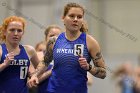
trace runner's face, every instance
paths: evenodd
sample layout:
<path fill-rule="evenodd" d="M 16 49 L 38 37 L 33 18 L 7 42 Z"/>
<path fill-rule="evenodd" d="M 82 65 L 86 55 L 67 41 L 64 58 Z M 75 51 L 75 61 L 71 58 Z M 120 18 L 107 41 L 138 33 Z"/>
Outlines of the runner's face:
<path fill-rule="evenodd" d="M 7 41 L 11 43 L 16 43 L 16 44 L 20 42 L 22 37 L 24 33 L 23 28 L 23 24 L 21 22 L 13 21 L 14 22 L 10 22 L 5 32 L 6 40 Z"/>
<path fill-rule="evenodd" d="M 58 36 L 61 32 L 60 29 L 54 28 L 52 28 L 48 35 L 48 37 Z"/>
<path fill-rule="evenodd" d="M 63 17 L 63 19 L 66 29 L 70 31 L 80 31 L 81 25 L 82 27 L 83 19 L 83 12 L 81 8 L 72 7 L 71 9 L 70 7 L 70 9 L 66 15 L 66 16 Z"/>
<path fill-rule="evenodd" d="M 46 40 L 48 43 L 49 38 L 54 36 L 58 36 L 61 32 L 61 30 L 57 28 L 51 28 L 48 35 L 47 34 Z"/>

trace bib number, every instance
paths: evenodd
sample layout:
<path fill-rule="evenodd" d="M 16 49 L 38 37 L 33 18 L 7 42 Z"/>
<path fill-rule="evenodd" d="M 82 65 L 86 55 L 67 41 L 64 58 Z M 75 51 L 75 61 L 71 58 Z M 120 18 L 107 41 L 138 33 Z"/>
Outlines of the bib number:
<path fill-rule="evenodd" d="M 83 44 L 75 44 L 74 47 L 74 55 L 77 56 L 83 56 L 84 46 Z"/>
<path fill-rule="evenodd" d="M 22 66 L 24 67 L 20 67 L 20 79 L 25 79 L 27 74 L 28 68 L 27 66 Z"/>

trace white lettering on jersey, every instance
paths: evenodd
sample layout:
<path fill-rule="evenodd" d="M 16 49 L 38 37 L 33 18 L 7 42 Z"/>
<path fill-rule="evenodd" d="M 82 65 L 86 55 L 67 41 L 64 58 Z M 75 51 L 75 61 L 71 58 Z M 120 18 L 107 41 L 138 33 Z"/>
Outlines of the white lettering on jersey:
<path fill-rule="evenodd" d="M 23 65 L 27 66 L 28 60 L 24 59 L 19 59 L 21 60 L 16 61 L 18 60 L 14 60 L 9 64 L 12 65 Z"/>

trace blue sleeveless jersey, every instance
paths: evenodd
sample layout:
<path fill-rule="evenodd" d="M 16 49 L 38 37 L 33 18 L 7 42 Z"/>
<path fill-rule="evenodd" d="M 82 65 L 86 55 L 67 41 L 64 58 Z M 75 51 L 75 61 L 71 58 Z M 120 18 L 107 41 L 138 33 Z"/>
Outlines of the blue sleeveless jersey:
<path fill-rule="evenodd" d="M 49 77 L 46 79 L 38 85 L 37 93 L 47 93 L 48 82 L 50 77 Z M 46 71 L 50 70 L 51 68 L 52 70 L 53 64 L 50 64 L 47 69 Z"/>
<path fill-rule="evenodd" d="M 25 50 L 23 46 L 21 45 L 19 45 L 20 49 L 20 52 L 18 56 L 17 54 L 14 58 L 14 62 L 13 60 L 10 65 L 7 67 L 1 72 L 0 73 L 0 93 L 28 93 L 28 89 L 26 85 L 27 81 L 27 76 L 28 70 L 30 63 L 29 59 Z M 6 50 L 6 45 L 4 44 L 0 45 L 2 46 L 2 56 L 0 62 L 0 64 L 4 62 L 5 58 L 5 57 L 8 53 L 7 48 Z"/>
<path fill-rule="evenodd" d="M 81 35 L 76 40 L 72 41 L 67 40 L 65 36 L 65 33 L 61 33 L 63 34 L 60 34 L 54 46 L 53 51 L 54 66 L 51 77 L 50 78 L 48 86 L 48 92 L 53 93 L 87 93 L 87 71 L 86 71 L 80 67 L 80 65 L 78 61 L 79 56 L 75 53 L 83 53 L 83 57 L 85 57 L 87 59 L 88 63 L 91 61 L 91 57 L 88 51 L 86 43 L 86 35 L 85 33 L 81 33 Z M 81 50 L 81 46 L 83 46 L 83 51 Z"/>

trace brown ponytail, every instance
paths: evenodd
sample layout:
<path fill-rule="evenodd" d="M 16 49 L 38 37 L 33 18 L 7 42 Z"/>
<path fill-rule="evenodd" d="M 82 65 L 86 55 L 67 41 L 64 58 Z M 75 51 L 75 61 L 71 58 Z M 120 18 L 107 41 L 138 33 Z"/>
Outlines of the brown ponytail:
<path fill-rule="evenodd" d="M 88 28 L 86 22 L 83 22 L 82 26 L 80 30 L 82 32 L 88 33 L 86 32 L 88 32 Z"/>

